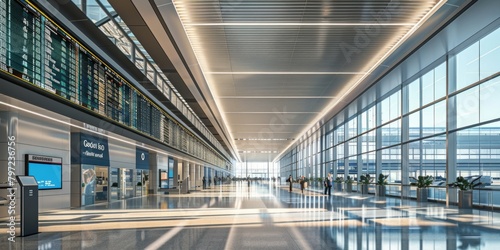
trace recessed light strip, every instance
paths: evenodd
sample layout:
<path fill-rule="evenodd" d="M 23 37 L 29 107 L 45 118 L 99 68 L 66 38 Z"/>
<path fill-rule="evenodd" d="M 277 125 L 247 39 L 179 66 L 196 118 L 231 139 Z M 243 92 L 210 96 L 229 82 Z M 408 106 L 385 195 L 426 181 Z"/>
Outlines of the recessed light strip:
<path fill-rule="evenodd" d="M 219 75 L 364 75 L 368 73 L 369 72 L 266 72 L 254 71 L 250 71 L 248 72 L 205 72 L 206 74 Z"/>
<path fill-rule="evenodd" d="M 374 23 L 307 23 L 299 22 L 295 23 L 291 22 L 292 23 L 262 22 L 242 22 L 236 23 L 186 23 L 186 26 L 413 26 L 415 23 L 378 23 L 380 22 Z"/>
<path fill-rule="evenodd" d="M 331 96 L 219 96 L 219 99 L 333 99 L 337 97 Z"/>

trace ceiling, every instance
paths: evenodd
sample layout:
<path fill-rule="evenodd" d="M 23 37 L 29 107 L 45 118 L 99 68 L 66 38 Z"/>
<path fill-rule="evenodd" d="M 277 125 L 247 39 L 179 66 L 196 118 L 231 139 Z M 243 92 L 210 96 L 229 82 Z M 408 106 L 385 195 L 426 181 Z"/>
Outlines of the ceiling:
<path fill-rule="evenodd" d="M 351 101 L 355 93 L 359 93 L 373 83 L 373 78 L 391 67 L 409 51 L 404 45 L 420 34 L 419 41 L 427 38 L 429 29 L 457 9 L 468 1 L 408 0 L 332 1 L 314 0 L 137 0 L 109 0 L 111 4 L 157 63 L 162 69 L 162 63 L 168 62 L 174 65 L 180 79 L 171 81 L 207 126 L 237 160 L 252 162 L 274 160 L 313 126 L 332 115 L 332 110 L 338 110 Z"/>

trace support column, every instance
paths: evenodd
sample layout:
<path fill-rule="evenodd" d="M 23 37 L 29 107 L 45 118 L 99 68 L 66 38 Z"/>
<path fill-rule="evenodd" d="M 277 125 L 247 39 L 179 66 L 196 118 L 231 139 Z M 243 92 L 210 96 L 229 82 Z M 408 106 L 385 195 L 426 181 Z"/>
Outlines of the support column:
<path fill-rule="evenodd" d="M 184 161 L 180 162 L 182 163 L 179 163 L 181 170 L 182 174 L 181 175 L 181 180 L 185 180 L 188 177 L 189 173 L 189 166 L 188 162 Z"/>
<path fill-rule="evenodd" d="M 189 169 L 190 188 L 190 190 L 196 190 L 196 171 L 195 167 L 196 167 L 194 163 L 188 163 Z"/>
<path fill-rule="evenodd" d="M 159 159 L 158 158 L 158 154 L 154 152 L 153 152 L 149 154 L 149 182 L 148 193 L 151 194 L 157 194 L 160 185 L 159 180 L 159 174 L 158 163 Z"/>
<path fill-rule="evenodd" d="M 212 187 L 216 186 L 213 184 L 215 184 L 214 179 L 215 181 L 215 169 L 210 169 L 210 177 L 212 181 Z"/>
<path fill-rule="evenodd" d="M 202 181 L 203 173 L 202 171 L 203 169 L 201 165 L 196 164 L 196 186 L 201 188 L 202 188 Z"/>

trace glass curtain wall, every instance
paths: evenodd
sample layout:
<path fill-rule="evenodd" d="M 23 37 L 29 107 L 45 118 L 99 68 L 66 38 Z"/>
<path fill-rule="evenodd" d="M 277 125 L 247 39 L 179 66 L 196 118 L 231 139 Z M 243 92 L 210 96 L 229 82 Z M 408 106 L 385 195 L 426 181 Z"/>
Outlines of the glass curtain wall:
<path fill-rule="evenodd" d="M 500 113 L 496 110 L 500 104 L 500 28 L 487 27 L 488 31 L 477 32 L 482 34 L 467 40 L 459 49 L 452 50 L 428 65 L 423 65 L 420 71 L 408 76 L 401 72 L 409 65 L 403 64 L 399 66 L 402 70 L 387 75 L 369 89 L 329 121 L 320 129 L 301 140 L 297 146 L 283 156 L 280 162 L 281 176 L 294 175 L 294 171 L 301 175 L 306 173 L 321 177 L 330 172 L 336 177 L 355 177 L 368 173 L 374 177 L 381 173 L 389 176 L 389 194 L 397 196 L 416 196 L 413 188 L 405 194 L 402 190 L 411 184 L 411 178 L 429 174 L 435 178 L 430 199 L 446 200 L 445 185 L 454 181 L 457 176 L 471 177 L 481 174 L 482 189 L 475 191 L 474 203 L 489 206 L 500 206 L 500 191 L 494 190 L 500 186 Z M 311 171 L 307 170 L 309 165 L 317 167 Z"/>
<path fill-rule="evenodd" d="M 272 178 L 276 178 L 280 177 L 280 170 L 277 165 L 276 165 L 271 162 L 238 162 L 234 171 L 235 178 L 245 178 L 249 176 L 251 178 L 260 178 L 265 179 Z M 281 176 L 283 180 L 284 182 L 283 176 Z"/>

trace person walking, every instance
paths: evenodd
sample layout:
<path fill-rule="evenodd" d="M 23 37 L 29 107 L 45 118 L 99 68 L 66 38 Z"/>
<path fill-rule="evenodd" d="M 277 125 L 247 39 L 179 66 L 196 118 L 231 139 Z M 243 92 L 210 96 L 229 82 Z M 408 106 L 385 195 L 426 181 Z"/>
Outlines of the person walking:
<path fill-rule="evenodd" d="M 301 192 L 303 195 L 304 191 L 303 193 L 305 186 L 305 176 L 301 176 L 300 182 Z"/>
<path fill-rule="evenodd" d="M 331 195 L 332 179 L 332 177 L 330 173 L 329 173 L 325 179 L 324 184 L 325 188 L 324 193 L 324 195 L 327 195 L 327 192 L 329 196 Z"/>
<path fill-rule="evenodd" d="M 289 192 L 292 192 L 293 183 L 293 179 L 292 175 L 290 175 L 287 180 L 287 181 L 289 184 Z"/>

